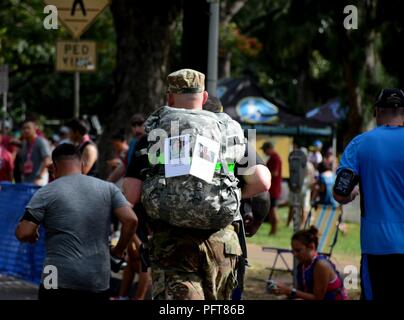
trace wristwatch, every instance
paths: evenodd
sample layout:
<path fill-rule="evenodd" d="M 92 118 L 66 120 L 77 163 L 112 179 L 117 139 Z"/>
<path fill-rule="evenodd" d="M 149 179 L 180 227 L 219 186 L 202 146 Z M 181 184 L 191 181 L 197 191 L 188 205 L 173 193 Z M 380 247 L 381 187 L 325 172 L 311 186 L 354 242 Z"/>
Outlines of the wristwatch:
<path fill-rule="evenodd" d="M 296 288 L 292 288 L 291 293 L 289 295 L 289 299 L 296 299 L 297 293 L 297 292 Z"/>

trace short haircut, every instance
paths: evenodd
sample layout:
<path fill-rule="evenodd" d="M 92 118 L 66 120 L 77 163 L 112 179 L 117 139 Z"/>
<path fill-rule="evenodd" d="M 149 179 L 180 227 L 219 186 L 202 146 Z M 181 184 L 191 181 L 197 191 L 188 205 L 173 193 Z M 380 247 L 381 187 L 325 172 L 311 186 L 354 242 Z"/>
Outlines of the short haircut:
<path fill-rule="evenodd" d="M 403 117 L 404 115 L 404 107 L 393 108 L 383 107 L 376 107 L 378 111 L 379 116 L 386 117 L 396 117 L 398 116 Z"/>
<path fill-rule="evenodd" d="M 120 130 L 113 134 L 111 138 L 111 140 L 117 140 L 122 142 L 126 140 L 125 130 L 121 129 Z"/>
<path fill-rule="evenodd" d="M 37 118 L 36 114 L 32 113 L 28 113 L 26 116 L 26 118 L 22 121 L 21 126 L 22 126 L 27 123 L 30 122 L 35 123 L 33 124 L 37 124 Z"/>
<path fill-rule="evenodd" d="M 30 122 L 36 125 L 37 123 L 37 122 L 36 118 L 30 117 L 26 118 L 26 119 L 22 121 L 21 126 L 21 127 L 25 125 L 26 123 L 30 123 Z"/>
<path fill-rule="evenodd" d="M 145 120 L 144 116 L 142 114 L 138 113 L 133 115 L 130 121 L 132 127 L 133 126 L 140 126 L 144 124 Z"/>
<path fill-rule="evenodd" d="M 79 132 L 79 134 L 83 135 L 87 134 L 89 130 L 88 126 L 84 121 L 77 118 L 72 118 L 67 124 L 66 122 L 66 126 L 72 130 L 74 132 Z"/>
<path fill-rule="evenodd" d="M 223 107 L 221 102 L 220 99 L 214 96 L 208 96 L 207 100 L 203 106 L 203 109 L 209 111 L 216 113 L 224 112 L 223 111 Z"/>
<path fill-rule="evenodd" d="M 332 170 L 332 164 L 327 162 L 322 162 L 318 164 L 318 168 L 317 168 L 319 172 L 319 173 L 323 173 L 323 172 Z"/>
<path fill-rule="evenodd" d="M 63 143 L 55 148 L 52 153 L 52 160 L 54 163 L 65 160 L 73 160 L 75 159 L 80 160 L 81 156 L 77 148 L 77 147 L 72 144 L 67 143 Z"/>
<path fill-rule="evenodd" d="M 274 149 L 274 146 L 272 142 L 268 141 L 264 143 L 261 148 L 264 152 L 265 151 L 268 149 Z"/>

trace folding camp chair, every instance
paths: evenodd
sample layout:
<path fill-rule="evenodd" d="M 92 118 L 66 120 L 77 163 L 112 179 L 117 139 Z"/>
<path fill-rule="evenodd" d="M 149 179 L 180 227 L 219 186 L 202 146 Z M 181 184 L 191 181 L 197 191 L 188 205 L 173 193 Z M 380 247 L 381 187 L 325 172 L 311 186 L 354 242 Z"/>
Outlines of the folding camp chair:
<path fill-rule="evenodd" d="M 333 249 L 337 241 L 339 227 L 342 217 L 342 206 L 333 207 L 331 206 L 317 205 L 316 207 L 311 209 L 307 218 L 304 224 L 304 229 L 308 229 L 313 224 L 319 231 L 319 237 L 318 252 L 323 255 L 330 257 Z M 286 256 L 288 254 L 292 255 L 292 249 L 269 247 L 262 247 L 262 250 L 266 252 L 274 252 L 276 255 L 273 263 L 270 269 L 268 280 L 271 280 L 273 275 L 274 271 L 286 271 L 293 274 L 293 268 L 288 263 Z M 286 269 L 277 268 L 276 265 L 279 257 L 286 268 Z"/>

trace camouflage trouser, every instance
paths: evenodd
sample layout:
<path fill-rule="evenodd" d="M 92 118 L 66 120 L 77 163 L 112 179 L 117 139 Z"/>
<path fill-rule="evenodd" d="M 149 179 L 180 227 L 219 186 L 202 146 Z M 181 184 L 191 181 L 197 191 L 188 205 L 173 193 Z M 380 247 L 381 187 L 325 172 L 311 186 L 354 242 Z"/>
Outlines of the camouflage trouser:
<path fill-rule="evenodd" d="M 197 231 L 179 232 L 172 228 L 154 233 L 151 243 L 151 260 L 153 284 L 153 299 L 166 300 L 230 300 L 233 290 L 237 284 L 236 275 L 237 259 L 241 252 L 238 239 L 233 227 L 230 226 L 210 235 L 203 235 Z"/>

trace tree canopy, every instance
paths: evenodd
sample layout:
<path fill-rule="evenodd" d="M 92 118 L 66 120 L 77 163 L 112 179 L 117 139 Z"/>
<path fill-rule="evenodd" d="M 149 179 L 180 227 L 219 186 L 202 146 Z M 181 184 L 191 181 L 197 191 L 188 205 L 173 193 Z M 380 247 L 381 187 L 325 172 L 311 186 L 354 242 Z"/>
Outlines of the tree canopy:
<path fill-rule="evenodd" d="M 302 113 L 335 97 L 350 107 L 345 136 L 346 141 L 363 129 L 371 119 L 372 102 L 380 87 L 394 86 L 403 87 L 404 67 L 402 62 L 403 20 L 400 16 L 404 6 L 403 2 L 398 0 L 383 2 L 379 0 L 356 1 L 289 0 L 221 0 L 220 76 L 240 76 L 247 71 L 255 76 L 266 93 L 284 101 L 293 111 Z M 173 69 L 180 67 L 206 68 L 209 10 L 205 0 L 182 1 L 178 0 L 145 2 L 125 0 L 113 0 L 111 6 L 100 15 L 82 38 L 97 41 L 98 72 L 81 75 L 81 113 L 98 114 L 110 131 L 136 111 L 148 113 L 164 102 L 165 85 L 164 78 Z M 72 39 L 63 26 L 56 30 L 44 30 L 44 3 L 40 0 L 12 0 L 0 3 L 0 64 L 10 64 L 10 84 L 9 103 L 12 116 L 18 119 L 24 111 L 33 111 L 52 119 L 67 119 L 73 115 L 73 74 L 55 72 L 55 44 L 58 39 Z M 348 30 L 344 28 L 343 21 L 347 15 L 343 12 L 345 5 L 355 5 L 358 10 L 358 29 Z M 111 113 L 115 115 L 113 122 L 109 121 Z"/>

